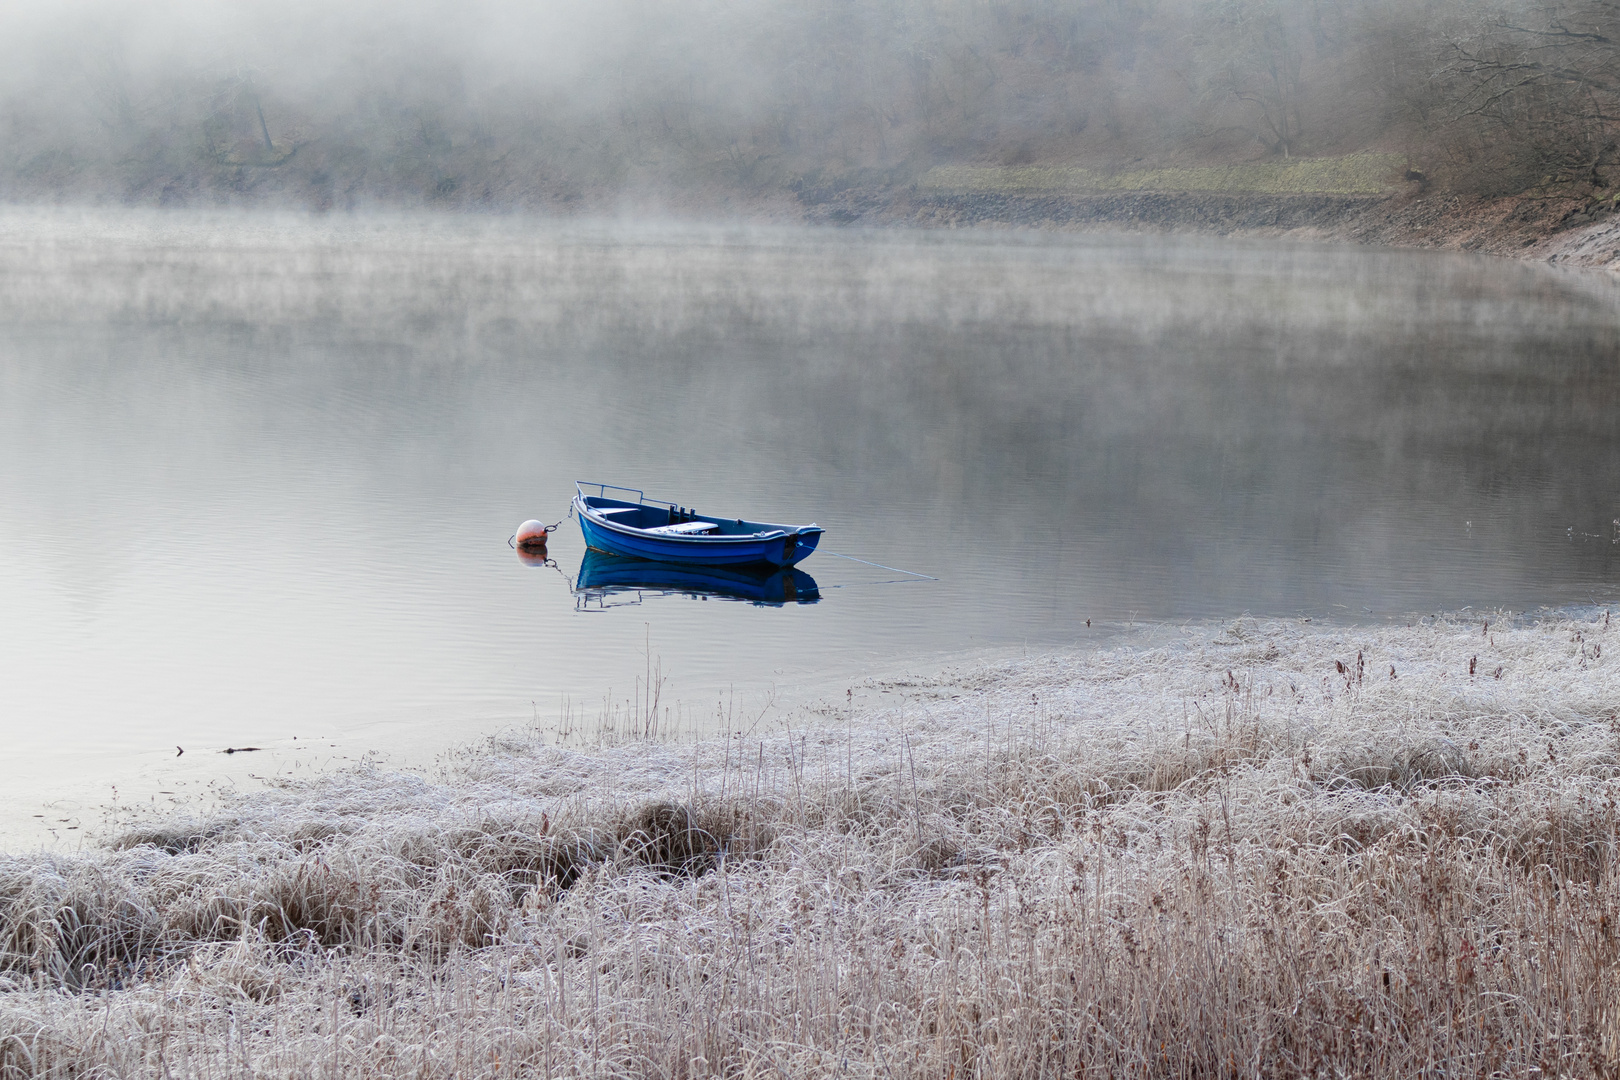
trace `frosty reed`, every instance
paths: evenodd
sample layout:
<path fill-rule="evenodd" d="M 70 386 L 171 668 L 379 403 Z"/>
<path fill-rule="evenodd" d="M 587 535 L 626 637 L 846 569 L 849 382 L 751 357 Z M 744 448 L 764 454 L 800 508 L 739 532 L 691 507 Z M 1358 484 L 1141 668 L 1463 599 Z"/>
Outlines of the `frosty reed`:
<path fill-rule="evenodd" d="M 1620 678 L 1605 612 L 1573 618 L 1430 618 L 1399 626 L 1338 628 L 1244 620 L 1225 627 L 1170 631 L 1109 652 L 1014 661 L 862 690 L 754 733 L 653 741 L 602 736 L 582 748 L 530 731 L 460 755 L 434 780 L 362 769 L 246 796 L 194 818 L 132 822 L 99 853 L 0 859 L 0 1076 L 837 1076 L 900 1077 L 1613 1075 L 1620 1060 L 1615 798 L 1620 792 Z"/>

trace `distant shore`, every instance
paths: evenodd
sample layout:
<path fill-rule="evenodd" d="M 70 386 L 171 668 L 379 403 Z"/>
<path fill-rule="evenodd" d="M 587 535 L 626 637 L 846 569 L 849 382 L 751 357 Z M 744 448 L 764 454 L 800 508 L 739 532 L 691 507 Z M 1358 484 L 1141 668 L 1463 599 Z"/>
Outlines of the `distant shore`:
<path fill-rule="evenodd" d="M 804 220 L 813 224 L 926 228 L 1003 227 L 1066 231 L 1109 229 L 1230 236 L 1277 237 L 1388 246 L 1477 252 L 1512 258 L 1620 271 L 1620 219 L 1612 204 L 1571 197 L 1543 198 L 1520 196 L 1493 199 L 1426 193 L 1415 183 L 1389 194 L 1160 191 L 1056 192 L 933 191 L 915 188 L 860 188 L 812 191 L 802 195 Z"/>
<path fill-rule="evenodd" d="M 889 183 L 851 180 L 801 180 L 781 190 L 732 191 L 718 188 L 621 196 L 605 191 L 558 202 L 460 209 L 379 204 L 342 211 L 271 202 L 198 206 L 202 212 L 238 211 L 344 217 L 373 211 L 393 216 L 418 212 L 434 217 L 498 217 L 505 212 L 559 220 L 617 218 L 713 223 L 831 226 L 848 228 L 1011 229 L 1053 232 L 1119 231 L 1283 239 L 1481 253 L 1521 260 L 1620 271 L 1620 201 L 1566 193 L 1482 197 L 1430 191 L 1424 182 L 1390 180 L 1374 189 L 1330 190 L 1243 189 L 1191 190 L 1157 187 L 1087 190 L 985 185 L 965 189 L 919 182 Z M 68 209 L 72 204 L 18 202 L 7 204 L 15 210 Z M 85 206 L 101 212 L 116 204 L 94 200 Z"/>
<path fill-rule="evenodd" d="M 0 1072 L 27 1077 L 100 1071 L 125 1076 L 406 1072 L 424 1076 L 587 1075 L 993 1077 L 1220 1074 L 1239 1062 L 1256 1075 L 1410 1075 L 1438 1066 L 1459 1074 L 1602 1073 L 1620 1057 L 1609 971 L 1619 950 L 1611 879 L 1620 851 L 1620 664 L 1607 610 L 1537 618 L 1472 613 L 1371 627 L 1266 620 L 1159 629 L 1124 647 L 979 665 L 851 688 L 850 694 L 695 742 L 634 739 L 609 731 L 560 747 L 553 731 L 519 731 L 454 756 L 432 777 L 360 768 L 238 796 L 199 816 L 127 820 L 99 852 L 0 856 Z"/>

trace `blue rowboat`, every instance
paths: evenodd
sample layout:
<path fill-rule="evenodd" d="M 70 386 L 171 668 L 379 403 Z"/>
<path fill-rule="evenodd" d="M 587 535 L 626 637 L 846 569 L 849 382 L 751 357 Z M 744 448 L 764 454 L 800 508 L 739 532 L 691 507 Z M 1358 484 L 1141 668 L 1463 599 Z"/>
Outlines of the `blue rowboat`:
<path fill-rule="evenodd" d="M 641 490 L 578 480 L 572 506 L 588 547 L 612 554 L 658 561 L 718 566 L 765 565 L 790 568 L 814 551 L 824 530 L 814 524 L 798 526 L 702 515 L 675 502 L 648 501 Z M 634 501 L 611 497 L 608 493 L 637 496 Z"/>
<path fill-rule="evenodd" d="M 680 594 L 695 597 L 746 601 L 759 606 L 781 606 L 788 603 L 807 604 L 821 600 L 817 582 L 802 570 L 769 566 L 709 566 L 660 562 L 621 557 L 587 549 L 575 585 L 575 593 L 587 601 L 604 599 L 608 596 L 627 593 Z"/>

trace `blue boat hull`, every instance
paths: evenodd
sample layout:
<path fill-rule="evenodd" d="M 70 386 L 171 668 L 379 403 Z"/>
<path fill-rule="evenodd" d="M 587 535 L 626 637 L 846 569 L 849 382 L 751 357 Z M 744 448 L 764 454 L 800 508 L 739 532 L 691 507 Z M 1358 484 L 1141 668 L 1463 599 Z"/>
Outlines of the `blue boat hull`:
<path fill-rule="evenodd" d="M 739 566 L 758 565 L 783 568 L 799 563 L 816 549 L 822 532 L 816 525 L 796 526 L 699 516 L 679 508 L 596 497 L 586 498 L 582 492 L 574 501 L 574 510 L 588 547 L 611 554 L 654 561 L 715 566 Z M 679 535 L 657 530 L 688 526 L 708 529 L 706 535 Z"/>

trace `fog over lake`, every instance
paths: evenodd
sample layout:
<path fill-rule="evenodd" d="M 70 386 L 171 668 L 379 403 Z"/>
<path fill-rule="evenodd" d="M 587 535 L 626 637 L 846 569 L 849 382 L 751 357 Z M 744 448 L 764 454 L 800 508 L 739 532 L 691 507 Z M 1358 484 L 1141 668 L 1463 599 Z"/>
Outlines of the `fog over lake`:
<path fill-rule="evenodd" d="M 838 693 L 868 673 L 935 667 L 957 656 L 1110 641 L 1133 624 L 1255 615 L 1379 621 L 1428 611 L 1610 604 L 1616 572 L 1620 295 L 1606 279 L 1464 256 L 1142 237 L 698 227 L 643 222 L 554 224 L 513 217 L 241 217 L 195 212 L 7 210 L 0 223 L 0 755 L 9 778 L 0 831 L 34 844 L 41 825 L 88 825 L 115 783 L 122 799 L 180 796 L 219 775 L 270 774 L 378 753 L 405 763 L 571 705 L 588 716 L 640 695 L 649 663 L 663 676 L 662 705 L 698 727 L 729 701 L 746 711 Z M 777 605 L 666 590 L 575 593 L 584 547 L 570 520 L 552 539 L 553 567 L 523 565 L 506 541 L 523 518 L 563 519 L 575 478 L 628 484 L 706 512 L 824 525 L 823 550 L 804 563 L 820 599 Z M 833 556 L 834 552 L 939 578 L 931 582 Z"/>

